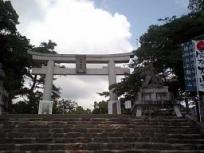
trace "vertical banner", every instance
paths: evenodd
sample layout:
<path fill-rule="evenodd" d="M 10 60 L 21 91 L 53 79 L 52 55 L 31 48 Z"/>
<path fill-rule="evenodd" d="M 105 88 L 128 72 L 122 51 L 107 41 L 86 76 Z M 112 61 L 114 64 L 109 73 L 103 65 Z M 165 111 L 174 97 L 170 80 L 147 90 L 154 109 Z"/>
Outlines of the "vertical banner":
<path fill-rule="evenodd" d="M 84 55 L 77 55 L 76 58 L 76 73 L 79 74 L 86 74 L 86 56 Z"/>
<path fill-rule="evenodd" d="M 196 80 L 196 71 L 195 67 L 196 68 L 195 64 L 196 64 L 195 60 L 195 56 L 194 45 L 192 41 L 182 44 L 183 52 L 182 51 L 183 66 L 184 70 L 185 86 L 187 91 L 192 92 L 197 91 Z"/>
<path fill-rule="evenodd" d="M 194 42 L 194 48 L 195 54 L 196 66 L 196 70 L 197 76 L 196 74 L 197 80 L 197 87 L 198 91 L 204 91 L 204 40 L 197 40 L 195 41 Z"/>

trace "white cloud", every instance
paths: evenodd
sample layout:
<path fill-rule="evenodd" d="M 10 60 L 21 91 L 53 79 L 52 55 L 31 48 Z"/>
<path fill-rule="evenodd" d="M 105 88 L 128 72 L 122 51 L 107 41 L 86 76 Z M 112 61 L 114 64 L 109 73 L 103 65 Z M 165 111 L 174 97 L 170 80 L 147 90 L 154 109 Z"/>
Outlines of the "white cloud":
<path fill-rule="evenodd" d="M 80 53 L 84 54 L 91 53 L 98 54 L 107 53 L 130 52 L 133 48 L 130 42 L 131 35 L 130 30 L 130 24 L 125 16 L 118 13 L 112 14 L 100 8 L 96 8 L 93 1 L 89 0 L 12 0 L 12 2 L 17 11 L 20 16 L 20 24 L 18 27 L 19 31 L 30 39 L 32 44 L 39 45 L 41 41 L 46 41 L 50 39 L 58 44 L 57 49 L 58 53 L 62 53 L 67 54 L 72 53 Z M 99 99 L 96 92 L 101 92 L 108 89 L 108 81 L 103 79 L 98 78 L 86 79 L 86 77 L 80 78 L 67 76 L 67 78 L 59 78 L 56 82 L 57 85 L 61 86 L 62 90 L 62 96 L 66 96 L 68 98 L 73 98 L 82 105 L 88 108 L 93 101 Z"/>
<path fill-rule="evenodd" d="M 19 30 L 24 34 L 30 39 L 32 43 L 37 45 L 41 42 L 50 39 L 54 41 L 58 44 L 57 51 L 60 53 L 103 53 L 124 52 L 131 51 L 133 48 L 129 41 L 131 36 L 130 29 L 130 25 L 125 16 L 118 13 L 116 13 L 113 15 L 106 11 L 95 7 L 93 1 L 87 0 L 60 0 L 56 1 L 52 6 L 49 0 L 34 0 L 39 7 L 38 11 L 42 11 L 41 13 L 43 17 L 41 20 L 30 20 L 30 24 L 27 26 L 25 26 L 26 23 L 20 21 Z M 19 11 L 22 18 L 26 16 L 28 18 L 28 14 L 30 14 L 28 9 L 33 6 L 25 5 L 19 0 L 14 3 L 18 4 L 17 10 L 20 9 Z M 25 6 L 26 12 L 20 11 L 25 9 L 21 6 Z M 31 19 L 35 16 L 32 13 L 30 17 Z"/>
<path fill-rule="evenodd" d="M 57 85 L 63 87 L 63 91 L 61 95 L 62 97 L 74 100 L 84 107 L 87 108 L 93 108 L 94 101 L 98 101 L 103 99 L 105 98 L 100 96 L 96 93 L 98 93 L 109 90 L 108 89 L 108 77 L 92 76 L 87 76 L 89 77 L 83 76 L 68 76 L 64 77 L 65 76 L 58 78 L 55 82 Z"/>

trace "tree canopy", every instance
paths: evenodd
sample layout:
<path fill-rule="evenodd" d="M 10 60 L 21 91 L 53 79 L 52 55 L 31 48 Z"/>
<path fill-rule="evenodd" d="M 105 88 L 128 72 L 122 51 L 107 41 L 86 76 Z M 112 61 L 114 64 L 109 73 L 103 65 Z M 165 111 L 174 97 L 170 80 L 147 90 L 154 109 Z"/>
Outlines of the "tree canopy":
<path fill-rule="evenodd" d="M 151 25 L 145 34 L 140 37 L 140 47 L 132 52 L 138 57 L 137 61 L 133 64 L 134 70 L 133 74 L 126 77 L 119 83 L 113 86 L 115 92 L 119 95 L 126 95 L 128 98 L 128 95 L 134 95 L 137 90 L 141 85 L 141 79 L 143 79 L 139 77 L 145 67 L 144 63 L 148 62 L 152 63 L 155 69 L 157 74 L 162 76 L 164 83 L 168 85 L 173 92 L 176 93 L 178 89 L 184 89 L 184 81 L 183 70 L 182 53 L 181 44 L 190 41 L 196 37 L 204 34 L 204 21 L 203 0 L 190 0 L 189 7 L 192 10 L 189 14 L 179 17 L 174 16 L 163 19 L 159 19 L 160 22 L 163 22 L 163 24 L 155 25 Z M 140 66 L 143 65 L 143 67 Z"/>
<path fill-rule="evenodd" d="M 0 62 L 3 66 L 3 70 L 5 71 L 4 86 L 8 93 L 8 100 L 6 106 L 7 106 L 6 111 L 14 113 L 37 113 L 38 109 L 38 104 L 42 97 L 42 89 L 44 81 L 44 76 L 32 75 L 31 72 L 31 66 L 41 67 L 42 63 L 37 63 L 33 61 L 31 57 L 28 53 L 28 51 L 32 50 L 36 52 L 47 53 L 51 53 L 55 54 L 56 53 L 55 49 L 56 43 L 50 40 L 47 42 L 42 42 L 39 47 L 32 46 L 27 38 L 19 33 L 16 27 L 18 23 L 19 25 L 18 19 L 18 15 L 12 6 L 11 2 L 9 1 L 0 0 L 0 58 Z M 60 97 L 59 92 L 59 88 L 53 85 L 53 89 L 52 98 L 54 101 Z M 30 84 L 26 86 L 25 84 Z M 15 103 L 13 103 L 15 99 Z"/>
<path fill-rule="evenodd" d="M 28 85 L 23 87 L 22 88 L 19 93 L 20 99 L 20 101 L 15 104 L 12 105 L 13 110 L 12 108 L 13 113 L 28 113 L 26 114 L 33 113 L 37 113 L 38 111 L 38 105 L 40 101 L 41 99 L 42 101 L 43 92 L 42 92 L 45 79 L 45 75 L 33 75 L 31 72 L 31 68 L 34 67 L 41 67 L 43 63 L 32 61 L 34 60 L 30 59 L 30 68 L 28 68 L 27 72 L 24 76 L 24 81 L 25 79 Z M 47 42 L 42 42 L 39 47 L 32 47 L 32 51 L 43 53 L 51 53 L 56 54 L 55 47 L 56 45 L 58 45 L 50 40 Z M 53 83 L 52 101 L 53 99 L 54 103 L 57 103 L 57 101 L 60 97 L 60 88 L 57 88 Z M 53 106 L 56 107 L 56 105 Z"/>
<path fill-rule="evenodd" d="M 98 102 L 94 102 L 94 108 L 92 112 L 94 114 L 107 114 L 108 112 L 108 108 L 107 110 L 108 106 L 108 102 L 106 101 L 102 101 Z"/>
<path fill-rule="evenodd" d="M 31 47 L 31 46 L 28 39 L 20 34 L 17 30 L 16 26 L 19 22 L 18 21 L 18 16 L 16 12 L 12 6 L 10 1 L 6 1 L 0 0 L 0 53 L 0 63 L 2 63 L 4 71 L 6 76 L 4 80 L 4 86 L 8 93 L 8 106 L 6 109 L 10 110 L 12 102 L 13 99 L 18 95 L 22 88 L 24 83 L 24 76 L 27 72 L 27 70 L 30 65 L 30 60 L 29 56 L 27 52 Z"/>
<path fill-rule="evenodd" d="M 16 12 L 12 6 L 10 1 L 6 1 L 0 0 L 0 29 L 1 35 L 16 34 L 17 31 L 16 26 L 19 22 L 18 21 L 18 16 Z"/>
<path fill-rule="evenodd" d="M 197 12 L 202 11 L 204 10 L 204 0 L 189 0 L 189 4 L 188 8 L 193 12 Z"/>

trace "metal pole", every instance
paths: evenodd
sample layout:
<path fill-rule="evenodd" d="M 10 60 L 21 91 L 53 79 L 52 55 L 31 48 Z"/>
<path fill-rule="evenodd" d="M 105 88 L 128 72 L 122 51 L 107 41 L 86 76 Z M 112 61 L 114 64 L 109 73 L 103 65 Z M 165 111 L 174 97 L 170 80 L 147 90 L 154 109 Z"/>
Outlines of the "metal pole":
<path fill-rule="evenodd" d="M 189 112 L 189 108 L 188 99 L 189 98 L 185 97 L 185 102 L 187 115 Z"/>
<path fill-rule="evenodd" d="M 196 107 L 197 119 L 200 123 L 201 122 L 201 118 L 200 107 L 200 102 L 199 97 L 196 97 L 195 103 L 196 101 Z"/>

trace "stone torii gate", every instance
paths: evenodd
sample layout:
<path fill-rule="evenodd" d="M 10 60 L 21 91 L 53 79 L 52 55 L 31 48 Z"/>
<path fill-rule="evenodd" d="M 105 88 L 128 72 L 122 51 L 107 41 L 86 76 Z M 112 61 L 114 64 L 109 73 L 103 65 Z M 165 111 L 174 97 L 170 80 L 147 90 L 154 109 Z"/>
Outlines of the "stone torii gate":
<path fill-rule="evenodd" d="M 45 75 L 44 90 L 43 95 L 43 99 L 39 104 L 39 109 L 38 114 L 52 114 L 52 108 L 53 102 L 51 101 L 51 97 L 53 81 L 53 75 L 108 75 L 109 82 L 109 86 L 116 83 L 116 75 L 120 75 L 129 74 L 130 72 L 129 68 L 116 67 L 115 64 L 124 63 L 128 63 L 132 54 L 132 53 L 110 54 L 90 54 L 86 55 L 74 54 L 48 54 L 43 53 L 29 52 L 32 56 L 33 60 L 47 62 L 47 66 L 43 66 L 40 68 L 32 68 L 32 74 L 34 74 Z M 112 92 L 114 91 L 110 90 L 110 99 L 108 103 L 108 114 L 121 114 L 120 101 L 119 103 L 117 96 Z M 55 63 L 72 63 L 76 64 L 76 68 L 62 68 L 58 66 L 55 65 Z M 98 68 L 86 68 L 86 63 L 97 64 L 108 64 L 108 67 Z"/>

